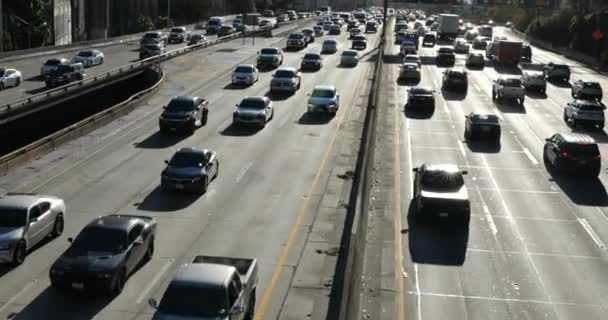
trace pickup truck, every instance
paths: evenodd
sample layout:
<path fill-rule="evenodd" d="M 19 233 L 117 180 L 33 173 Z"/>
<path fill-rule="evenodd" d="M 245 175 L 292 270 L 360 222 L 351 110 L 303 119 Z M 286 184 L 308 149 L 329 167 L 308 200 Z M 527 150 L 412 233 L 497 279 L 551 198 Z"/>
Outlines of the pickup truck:
<path fill-rule="evenodd" d="M 520 105 L 524 105 L 525 95 L 525 89 L 523 86 L 520 78 L 510 77 L 502 77 L 494 80 L 492 91 L 492 98 L 496 100 L 508 99 L 512 99 L 517 100 Z"/>
<path fill-rule="evenodd" d="M 209 319 L 228 320 L 252 320 L 255 312 L 256 290 L 258 282 L 258 267 L 256 259 L 204 256 L 196 256 L 192 262 L 181 266 L 176 275 L 171 281 L 159 303 L 152 297 L 148 302 L 156 311 L 154 318 L 158 320 L 178 319 L 205 320 Z"/>

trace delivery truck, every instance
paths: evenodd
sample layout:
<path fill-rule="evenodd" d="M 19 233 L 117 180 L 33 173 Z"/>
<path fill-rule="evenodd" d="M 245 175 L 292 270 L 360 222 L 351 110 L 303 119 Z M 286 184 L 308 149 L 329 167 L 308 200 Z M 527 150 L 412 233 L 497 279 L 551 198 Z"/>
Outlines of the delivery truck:
<path fill-rule="evenodd" d="M 519 64 L 521 59 L 522 47 L 522 42 L 518 41 L 503 40 L 499 40 L 494 42 L 494 53 L 493 58 L 496 63 L 503 64 L 508 64 L 515 65 Z"/>
<path fill-rule="evenodd" d="M 454 41 L 458 34 L 459 24 L 459 16 L 455 14 L 440 14 L 437 20 L 438 25 L 437 30 L 437 35 L 439 39 L 444 40 Z"/>

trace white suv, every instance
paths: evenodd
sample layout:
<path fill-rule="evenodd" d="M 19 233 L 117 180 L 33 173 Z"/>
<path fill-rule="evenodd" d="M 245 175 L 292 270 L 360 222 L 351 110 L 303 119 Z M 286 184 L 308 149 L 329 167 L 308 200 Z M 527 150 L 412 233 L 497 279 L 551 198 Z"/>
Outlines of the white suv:
<path fill-rule="evenodd" d="M 593 100 L 580 100 L 578 99 L 568 103 L 564 110 L 563 119 L 570 127 L 575 128 L 579 125 L 587 125 L 595 127 L 602 130 L 604 126 L 604 111 L 605 107 L 601 102 Z"/>
<path fill-rule="evenodd" d="M 526 90 L 534 90 L 542 93 L 546 93 L 547 82 L 542 72 L 524 72 L 521 77 L 522 84 Z"/>
<path fill-rule="evenodd" d="M 501 77 L 494 81 L 492 91 L 492 98 L 497 100 L 508 99 L 512 99 L 517 100 L 520 105 L 524 105 L 525 95 L 525 91 L 520 78 L 510 77 Z"/>
<path fill-rule="evenodd" d="M 603 92 L 601 86 L 598 82 L 587 81 L 583 80 L 578 80 L 573 83 L 572 87 L 571 94 L 573 98 L 588 99 L 597 99 L 600 101 L 602 100 Z"/>

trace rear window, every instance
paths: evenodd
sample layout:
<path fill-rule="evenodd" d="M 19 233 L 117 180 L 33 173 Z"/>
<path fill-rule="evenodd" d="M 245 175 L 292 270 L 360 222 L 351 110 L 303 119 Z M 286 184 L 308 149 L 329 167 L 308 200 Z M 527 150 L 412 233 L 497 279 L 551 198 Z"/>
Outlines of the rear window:
<path fill-rule="evenodd" d="M 517 87 L 521 86 L 521 80 L 519 79 L 514 78 L 512 79 L 504 79 L 502 80 L 502 84 L 507 87 Z"/>
<path fill-rule="evenodd" d="M 294 72 L 293 72 L 289 70 L 278 70 L 275 74 L 276 77 L 283 78 L 291 78 L 295 76 Z"/>
<path fill-rule="evenodd" d="M 328 41 L 324 41 L 323 45 L 336 45 L 336 41 L 332 40 L 326 40 Z"/>
<path fill-rule="evenodd" d="M 304 35 L 302 34 L 290 34 L 289 37 L 291 39 L 303 39 Z"/>
<path fill-rule="evenodd" d="M 460 79 L 465 79 L 467 75 L 461 72 L 457 72 L 453 71 L 449 73 L 449 77 L 451 78 Z"/>
<path fill-rule="evenodd" d="M 316 54 L 306 54 L 304 57 L 304 59 L 311 60 L 316 60 L 320 59 L 320 55 Z"/>
<path fill-rule="evenodd" d="M 557 69 L 565 70 L 569 70 L 569 67 L 566 65 L 554 65 L 554 68 Z"/>
<path fill-rule="evenodd" d="M 589 105 L 580 105 L 579 108 L 580 110 L 585 111 L 598 111 L 603 112 L 603 108 L 600 106 L 596 105 L 592 105 L 588 104 Z"/>
<path fill-rule="evenodd" d="M 587 88 L 600 88 L 600 87 L 599 83 L 591 82 L 586 82 L 588 83 L 584 83 L 583 86 Z"/>
<path fill-rule="evenodd" d="M 568 153 L 571 153 L 576 156 L 591 157 L 595 156 L 599 154 L 599 150 L 597 144 L 566 144 L 565 149 Z"/>
<path fill-rule="evenodd" d="M 453 50 L 450 48 L 440 48 L 438 52 L 441 53 L 453 53 Z"/>
<path fill-rule="evenodd" d="M 269 55 L 276 54 L 278 53 L 276 49 L 263 49 L 259 52 L 262 54 L 267 54 Z"/>
<path fill-rule="evenodd" d="M 460 189 L 464 184 L 464 179 L 460 173 L 454 173 L 439 171 L 426 171 L 422 177 L 421 183 L 424 188 L 431 191 L 454 191 Z"/>
<path fill-rule="evenodd" d="M 344 56 L 346 56 L 353 57 L 357 55 L 357 52 L 351 51 L 345 51 L 341 54 Z"/>
<path fill-rule="evenodd" d="M 51 66 L 55 66 L 61 64 L 61 61 L 57 59 L 50 59 L 52 60 L 48 60 L 45 64 Z"/>
<path fill-rule="evenodd" d="M 432 91 L 430 89 L 422 88 L 412 88 L 411 90 L 410 88 L 410 93 L 413 94 L 432 94 Z"/>
<path fill-rule="evenodd" d="M 180 33 L 186 31 L 180 28 L 173 28 L 171 31 L 171 32 L 176 33 Z"/>

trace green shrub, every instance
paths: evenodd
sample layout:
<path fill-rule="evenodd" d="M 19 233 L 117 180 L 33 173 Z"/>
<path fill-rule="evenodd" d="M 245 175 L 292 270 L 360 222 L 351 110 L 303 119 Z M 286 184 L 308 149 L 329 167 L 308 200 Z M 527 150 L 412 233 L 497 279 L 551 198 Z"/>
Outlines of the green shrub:
<path fill-rule="evenodd" d="M 152 19 L 148 16 L 142 15 L 140 14 L 137 19 L 135 28 L 136 28 L 135 32 L 141 32 L 153 30 L 155 27 L 155 25 Z"/>
<path fill-rule="evenodd" d="M 174 22 L 168 17 L 160 16 L 155 19 L 155 25 L 156 29 L 161 29 L 170 28 L 174 26 Z"/>

